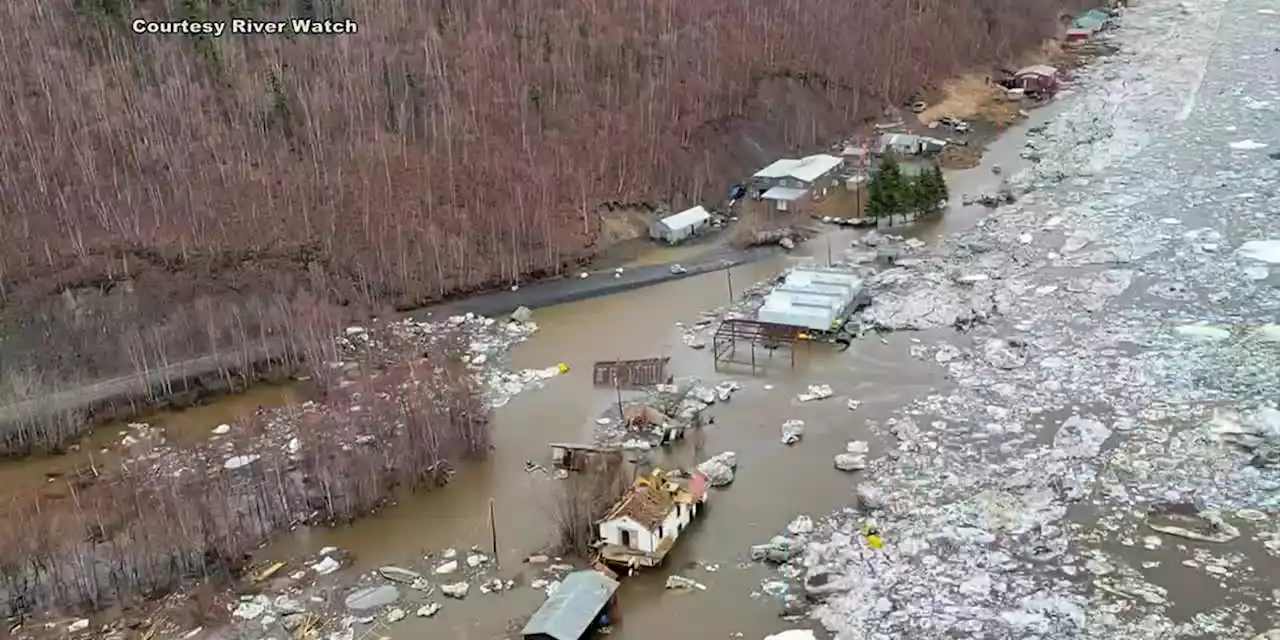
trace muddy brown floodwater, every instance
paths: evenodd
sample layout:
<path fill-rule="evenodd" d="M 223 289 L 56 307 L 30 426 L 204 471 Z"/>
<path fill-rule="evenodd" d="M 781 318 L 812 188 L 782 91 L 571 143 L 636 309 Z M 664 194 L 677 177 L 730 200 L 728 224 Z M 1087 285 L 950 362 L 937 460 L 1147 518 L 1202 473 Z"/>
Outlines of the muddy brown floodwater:
<path fill-rule="evenodd" d="M 621 595 L 623 621 L 613 634 L 621 639 L 656 633 L 670 637 L 727 637 L 732 631 L 753 634 L 784 629 L 777 604 L 765 599 L 750 607 L 751 594 L 771 572 L 762 567 L 740 566 L 749 546 L 768 539 L 799 512 L 819 516 L 847 502 L 853 478 L 833 470 L 830 458 L 860 433 L 863 418 L 881 417 L 935 383 L 906 357 L 909 336 L 893 336 L 887 345 L 875 339 L 860 341 L 844 354 L 822 346 L 800 351 L 794 371 L 785 356 L 775 357 L 767 372 L 754 378 L 740 368 L 732 370 L 745 387 L 728 403 L 713 406 L 714 424 L 706 428 L 706 454 L 732 449 L 738 453 L 740 474 L 731 488 L 715 492 L 705 518 L 684 536 L 664 567 L 625 581 Z M 357 571 L 416 559 L 446 547 L 489 546 L 488 499 L 495 499 L 502 577 L 520 573 L 522 559 L 551 540 L 549 511 L 556 480 L 523 471 L 526 458 L 546 464 L 548 442 L 590 440 L 593 419 L 616 400 L 613 390 L 592 388 L 592 361 L 670 354 L 672 373 L 716 379 L 711 354 L 682 346 L 676 323 L 726 300 L 726 277 L 718 272 L 625 294 L 546 309 L 535 314 L 542 330 L 510 355 L 512 367 L 543 367 L 562 361 L 571 365 L 569 374 L 552 379 L 544 389 L 523 393 L 495 412 L 494 437 L 497 449 L 489 461 L 462 472 L 446 489 L 418 496 L 378 517 L 345 528 L 309 531 L 290 537 L 265 552 L 273 558 L 309 553 L 330 545 L 354 551 Z M 532 612 L 545 596 L 528 588 L 499 595 L 473 594 L 462 602 L 448 601 L 436 619 L 408 619 L 393 626 L 395 637 L 489 638 L 502 635 L 509 621 Z M 708 591 L 680 595 L 663 591 L 666 574 L 681 572 L 707 585 Z M 754 283 L 776 273 L 787 261 L 778 260 L 735 269 L 735 281 Z M 780 424 L 791 417 L 807 421 L 805 440 L 790 449 L 778 443 Z M 839 390 L 839 396 L 801 405 L 794 397 L 816 382 L 829 382 Z M 693 450 L 691 443 L 671 451 L 672 464 L 691 465 Z M 846 397 L 856 397 L 865 403 L 856 413 L 845 408 Z M 686 568 L 696 562 L 720 566 L 716 572 Z"/>
<path fill-rule="evenodd" d="M 551 379 L 543 389 L 522 393 L 495 411 L 493 439 L 497 449 L 488 460 L 467 467 L 444 489 L 419 494 L 379 515 L 341 528 L 299 530 L 263 550 L 263 558 L 291 558 L 334 545 L 354 553 L 354 573 L 387 564 L 420 565 L 423 555 L 451 547 L 490 547 L 489 500 L 495 501 L 500 575 L 526 584 L 533 574 L 522 558 L 545 547 L 552 538 L 552 501 L 556 480 L 524 471 L 526 459 L 546 464 L 551 441 L 590 441 L 594 419 L 616 399 L 613 390 L 592 388 L 591 364 L 599 360 L 670 356 L 673 375 L 739 380 L 744 388 L 729 401 L 710 408 L 715 423 L 706 428 L 704 457 L 729 449 L 738 453 L 739 473 L 734 485 L 712 493 L 706 516 L 683 536 L 664 566 L 626 580 L 619 595 L 621 619 L 613 635 L 623 640 L 651 637 L 684 638 L 759 637 L 791 627 L 778 617 L 781 600 L 757 594 L 761 581 L 777 575 L 772 569 L 746 562 L 748 548 L 775 535 L 799 513 L 817 518 L 848 504 L 856 477 L 833 470 L 832 459 L 851 439 L 868 439 L 865 420 L 881 420 L 910 399 L 946 384 L 939 370 L 907 355 L 914 338 L 909 332 L 859 340 L 843 353 L 818 345 L 799 349 L 794 370 L 782 351 L 756 377 L 740 365 L 715 373 L 710 351 L 684 347 L 676 323 L 695 320 L 699 313 L 727 303 L 729 277 L 722 271 L 615 295 L 535 311 L 540 331 L 509 354 L 511 368 L 541 368 L 565 361 L 571 372 Z M 395 638 L 504 638 L 509 623 L 529 615 L 546 596 L 526 586 L 502 594 L 473 593 L 463 601 L 444 599 L 442 612 L 430 619 L 410 617 L 389 630 Z M 994 190 L 999 181 L 990 168 L 998 164 L 1010 175 L 1026 163 L 1019 158 L 1024 130 L 1044 120 L 1043 110 L 992 143 L 980 167 L 947 174 L 956 205 L 942 218 L 888 231 L 929 240 L 970 227 L 987 211 L 979 206 L 959 207 L 961 196 Z M 264 387 L 183 412 L 157 414 L 146 421 L 166 427 L 171 438 L 206 437 L 214 426 L 247 415 L 259 406 L 276 406 L 297 400 L 295 388 Z M 811 240 L 790 254 L 732 269 L 731 283 L 737 293 L 797 262 L 839 257 L 861 231 L 836 230 Z M 45 481 L 46 474 L 68 469 L 108 443 L 119 442 L 122 424 L 101 428 L 79 455 L 17 461 L 0 466 L 0 481 L 8 486 Z M 791 417 L 806 421 L 805 440 L 790 448 L 779 443 L 779 425 Z M 666 576 L 678 573 L 704 583 L 708 590 L 682 594 L 663 590 Z M 825 400 L 799 404 L 795 396 L 816 382 L 830 384 L 837 395 Z M 635 264 L 679 260 L 693 251 L 659 249 L 636 259 Z M 691 442 L 672 449 L 667 464 L 690 465 L 695 454 Z M 849 397 L 863 402 L 855 412 L 845 407 Z"/>
<path fill-rule="evenodd" d="M 222 423 L 233 424 L 252 415 L 257 409 L 280 407 L 299 402 L 304 396 L 299 384 L 262 384 L 236 395 L 219 398 L 212 402 L 182 410 L 162 411 L 137 417 L 132 420 L 107 423 L 98 427 L 86 438 L 80 442 L 78 450 L 62 455 L 43 455 L 0 462 L 0 485 L 5 493 L 18 493 L 47 485 L 47 490 L 56 491 L 66 486 L 54 481 L 59 477 L 93 465 L 108 464 L 118 459 L 122 441 L 130 432 L 129 423 L 142 423 L 164 429 L 168 442 L 185 443 L 209 437 L 213 429 Z"/>
<path fill-rule="evenodd" d="M 620 593 L 621 619 L 612 636 L 625 640 L 646 637 L 759 637 L 791 627 L 778 617 L 781 601 L 758 594 L 761 581 L 775 576 L 773 569 L 747 562 L 748 548 L 777 534 L 797 514 L 819 517 L 848 504 L 856 477 L 833 470 L 832 459 L 852 439 L 868 439 L 865 420 L 881 420 L 910 399 L 946 384 L 939 369 L 910 358 L 912 333 L 859 340 L 845 353 L 817 345 L 799 352 L 794 370 L 782 352 L 757 377 L 741 366 L 715 372 L 710 350 L 694 351 L 681 343 L 677 325 L 727 302 L 729 279 L 737 292 L 799 261 L 826 262 L 827 246 L 837 258 L 862 231 L 840 229 L 815 238 L 788 255 L 734 268 L 730 274 L 712 273 L 622 294 L 537 310 L 538 333 L 509 354 L 512 368 L 541 368 L 565 361 L 571 372 L 550 380 L 545 388 L 520 394 L 495 412 L 493 439 L 498 448 L 488 461 L 463 470 L 446 489 L 416 496 L 379 516 L 342 528 L 298 532 L 264 551 L 264 557 L 280 558 L 313 553 L 326 545 L 349 549 L 356 557 L 354 571 L 367 571 L 381 565 L 410 563 L 449 547 L 490 547 L 489 500 L 494 499 L 501 568 L 496 575 L 526 583 L 536 574 L 521 560 L 550 541 L 555 480 L 525 471 L 526 459 L 546 464 L 550 441 L 590 441 L 593 420 L 616 400 L 613 390 L 592 388 L 591 363 L 601 360 L 671 356 L 670 372 L 714 380 L 732 377 L 744 385 L 730 402 L 713 405 L 714 424 L 706 428 L 704 456 L 731 449 L 739 455 L 739 474 L 733 485 L 712 495 L 705 518 L 687 532 L 663 567 L 626 579 Z M 417 637 L 483 639 L 505 636 L 508 624 L 531 613 L 546 596 L 528 587 L 501 594 L 473 594 L 463 601 L 447 600 L 436 618 L 408 618 L 389 629 L 395 638 Z M 993 190 L 1000 180 L 990 170 L 994 164 L 1011 174 L 1021 167 L 1022 134 L 1046 116 L 1040 113 L 993 143 L 980 167 L 948 174 L 954 198 Z M 969 228 L 987 211 L 979 206 L 954 207 L 942 218 L 891 231 L 928 240 Z M 779 443 L 779 426 L 791 417 L 806 421 L 805 440 L 791 448 Z M 707 585 L 707 591 L 680 593 L 663 590 L 666 576 L 679 573 Z M 814 383 L 832 384 L 836 397 L 800 404 L 795 396 Z M 689 466 L 694 460 L 691 442 L 671 449 L 667 465 Z M 636 259 L 636 265 L 681 259 L 680 250 L 662 249 Z M 848 397 L 863 402 L 856 412 L 845 407 Z"/>

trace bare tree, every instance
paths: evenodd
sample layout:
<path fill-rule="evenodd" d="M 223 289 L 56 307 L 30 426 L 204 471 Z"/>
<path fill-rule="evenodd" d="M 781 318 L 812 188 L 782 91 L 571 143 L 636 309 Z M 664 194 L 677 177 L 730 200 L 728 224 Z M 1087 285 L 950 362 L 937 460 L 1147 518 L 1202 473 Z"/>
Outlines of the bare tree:
<path fill-rule="evenodd" d="M 586 559 L 591 557 L 591 545 L 598 539 L 597 523 L 604 518 L 628 488 L 626 466 L 620 457 L 599 458 L 602 464 L 595 464 L 584 470 L 569 473 L 567 477 L 557 482 L 552 498 L 552 512 L 557 534 L 557 553 L 576 556 Z"/>
<path fill-rule="evenodd" d="M 819 144 L 959 71 L 1000 62 L 1053 34 L 1062 4 L 1076 9 L 1080 0 L 898 0 L 886 3 L 652 0 L 605 6 L 591 0 L 565 0 L 550 8 L 527 0 L 342 3 L 361 31 L 338 39 L 205 39 L 128 34 L 122 3 L 15 0 L 0 7 L 0 17 L 28 28 L 0 36 L 0 51 L 27 63 L 0 68 L 0 94 L 9 115 L 0 122 L 0 221 L 0 356 L 19 370 L 31 364 L 64 387 L 125 375 L 157 376 L 173 363 L 217 353 L 229 373 L 268 348 L 284 350 L 305 322 L 290 318 L 293 299 L 358 316 L 385 305 L 404 310 L 455 295 L 563 273 L 600 249 L 605 203 L 641 206 L 706 198 L 767 159 L 759 156 Z M 160 0 L 147 6 L 154 18 L 225 17 L 226 3 Z M 268 3 L 250 3 L 261 17 L 283 17 Z"/>

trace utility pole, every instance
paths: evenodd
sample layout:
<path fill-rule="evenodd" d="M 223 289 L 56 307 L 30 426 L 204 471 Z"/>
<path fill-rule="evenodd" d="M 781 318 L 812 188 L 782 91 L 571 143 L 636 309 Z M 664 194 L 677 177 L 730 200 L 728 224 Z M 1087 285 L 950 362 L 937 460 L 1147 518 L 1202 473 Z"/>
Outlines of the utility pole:
<path fill-rule="evenodd" d="M 731 272 L 731 266 L 726 266 L 725 272 L 726 272 L 728 295 L 729 302 L 732 303 L 734 299 Z"/>
<path fill-rule="evenodd" d="M 832 260 L 831 247 L 831 241 L 829 235 L 827 235 L 826 240 L 827 267 L 833 266 Z"/>
<path fill-rule="evenodd" d="M 625 422 L 626 418 L 624 413 L 623 402 L 619 377 L 619 371 L 621 367 L 621 358 L 616 358 L 613 374 L 613 381 L 615 388 L 617 408 L 619 413 L 619 420 L 620 424 Z"/>
<path fill-rule="evenodd" d="M 494 500 L 491 496 L 489 503 L 489 518 L 491 533 L 492 548 L 494 557 L 495 566 L 500 566 L 500 557 L 497 538 L 495 508 Z"/>
<path fill-rule="evenodd" d="M 870 176 L 870 142 L 867 137 L 863 137 L 861 141 L 861 147 L 860 164 L 861 172 L 855 193 L 855 204 L 857 216 L 861 217 L 863 212 L 862 193 L 864 186 L 869 186 Z"/>
<path fill-rule="evenodd" d="M 704 422 L 701 412 L 695 417 L 694 432 L 693 461 L 692 469 L 696 467 L 701 460 L 705 442 Z"/>

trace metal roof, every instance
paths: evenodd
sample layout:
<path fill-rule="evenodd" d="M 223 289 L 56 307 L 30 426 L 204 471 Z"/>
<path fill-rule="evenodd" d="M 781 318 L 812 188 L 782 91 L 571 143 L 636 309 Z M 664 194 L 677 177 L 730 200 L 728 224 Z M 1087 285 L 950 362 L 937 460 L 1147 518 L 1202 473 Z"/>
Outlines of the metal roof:
<path fill-rule="evenodd" d="M 1054 78 L 1058 73 L 1056 68 L 1048 65 L 1031 65 L 1020 70 L 1014 75 L 1018 76 L 1033 75 Z"/>
<path fill-rule="evenodd" d="M 1112 16 L 1109 11 L 1099 8 L 1095 8 L 1084 13 L 1077 17 L 1077 20 L 1087 19 L 1093 21 L 1104 23 L 1110 20 Z"/>
<path fill-rule="evenodd" d="M 806 196 L 807 190 L 801 189 L 782 187 L 773 187 L 760 196 L 763 200 L 794 201 Z"/>
<path fill-rule="evenodd" d="M 594 570 L 584 570 L 569 574 L 536 612 L 521 631 L 522 636 L 542 634 L 558 640 L 578 640 L 597 617 L 618 588 L 619 583 Z"/>
<path fill-rule="evenodd" d="M 699 205 L 662 219 L 661 224 L 671 230 L 681 229 L 701 223 L 710 219 L 711 215 L 705 208 Z"/>
<path fill-rule="evenodd" d="M 817 154 L 798 159 L 780 159 L 753 175 L 757 178 L 778 178 L 791 177 L 806 182 L 811 182 L 824 175 L 842 164 L 843 160 L 838 157 L 826 154 Z"/>
<path fill-rule="evenodd" d="M 797 267 L 788 272 L 782 284 L 774 288 L 766 297 L 756 316 L 759 321 L 824 330 L 830 329 L 832 324 L 854 301 L 862 289 L 862 279 L 848 268 L 816 267 Z"/>

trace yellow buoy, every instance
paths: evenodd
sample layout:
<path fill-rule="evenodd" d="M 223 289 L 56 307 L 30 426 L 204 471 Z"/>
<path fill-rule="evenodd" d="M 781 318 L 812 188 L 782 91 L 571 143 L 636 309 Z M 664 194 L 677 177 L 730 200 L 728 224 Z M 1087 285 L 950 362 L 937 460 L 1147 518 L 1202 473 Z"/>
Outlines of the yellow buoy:
<path fill-rule="evenodd" d="M 565 363 L 558 363 L 558 369 L 561 374 L 567 373 L 569 370 L 569 366 Z"/>

